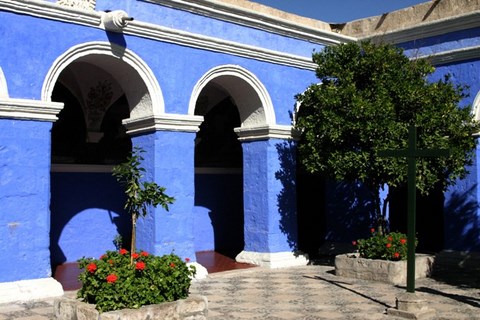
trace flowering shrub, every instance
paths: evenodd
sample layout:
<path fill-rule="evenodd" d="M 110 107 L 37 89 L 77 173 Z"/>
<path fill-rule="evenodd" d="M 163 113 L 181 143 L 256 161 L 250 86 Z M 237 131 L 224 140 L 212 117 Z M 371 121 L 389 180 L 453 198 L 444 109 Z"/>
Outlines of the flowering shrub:
<path fill-rule="evenodd" d="M 143 251 L 131 254 L 125 248 L 118 251 L 108 251 L 98 259 L 88 258 L 78 259 L 79 267 L 83 270 L 79 277 L 82 286 L 76 295 L 87 303 L 95 304 L 98 311 L 103 312 L 127 308 L 138 308 L 144 305 L 155 304 L 172 301 L 188 297 L 191 280 L 196 273 L 195 266 L 187 266 L 188 258 L 184 261 L 175 254 L 160 256 L 155 256 Z"/>
<path fill-rule="evenodd" d="M 387 234 L 383 234 L 377 233 L 372 227 L 371 232 L 371 237 L 366 239 L 360 239 L 352 243 L 357 247 L 360 257 L 369 259 L 396 260 L 407 260 L 407 237 L 405 234 L 397 232 L 391 232 Z"/>

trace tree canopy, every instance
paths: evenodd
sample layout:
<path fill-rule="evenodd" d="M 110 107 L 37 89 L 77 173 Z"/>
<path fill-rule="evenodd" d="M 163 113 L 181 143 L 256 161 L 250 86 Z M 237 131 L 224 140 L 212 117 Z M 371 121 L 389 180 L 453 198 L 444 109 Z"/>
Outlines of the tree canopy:
<path fill-rule="evenodd" d="M 427 78 L 436 70 L 426 59 L 409 59 L 401 48 L 388 44 L 377 44 L 367 41 L 329 46 L 313 55 L 313 61 L 317 64 L 316 73 L 319 83 L 310 85 L 304 92 L 296 96 L 299 107 L 296 114 L 295 127 L 302 133 L 299 145 L 299 160 L 308 172 L 321 174 L 339 181 L 361 182 L 375 192 L 386 184 L 392 187 L 405 185 L 407 181 L 407 160 L 403 158 L 379 157 L 377 151 L 389 149 L 406 149 L 408 142 L 408 129 L 411 124 L 418 128 L 417 145 L 419 149 L 441 148 L 450 150 L 450 157 L 417 158 L 417 189 L 424 195 L 438 182 L 446 188 L 467 175 L 467 167 L 472 163 L 476 141 L 472 134 L 479 132 L 480 127 L 473 117 L 470 106 L 459 106 L 460 101 L 468 95 L 466 86 L 453 83 L 449 75 L 438 81 L 431 81 Z"/>

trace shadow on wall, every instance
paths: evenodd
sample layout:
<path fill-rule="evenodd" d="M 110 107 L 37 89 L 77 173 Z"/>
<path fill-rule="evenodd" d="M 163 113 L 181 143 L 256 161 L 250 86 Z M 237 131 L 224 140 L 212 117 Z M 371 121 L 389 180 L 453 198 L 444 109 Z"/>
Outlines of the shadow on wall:
<path fill-rule="evenodd" d="M 476 194 L 477 186 L 476 184 L 464 192 L 454 191 L 447 194 L 447 201 L 445 204 L 445 216 L 446 226 L 445 230 L 446 234 L 445 241 L 445 249 L 449 250 L 468 251 L 476 251 L 480 252 L 480 224 L 479 205 L 476 199 Z"/>
<path fill-rule="evenodd" d="M 327 229 L 325 239 L 328 242 L 349 243 L 360 238 L 367 238 L 370 234 L 370 228 L 375 227 L 374 203 L 371 191 L 360 183 L 349 183 L 343 182 L 327 181 L 326 186 L 325 198 L 327 199 L 326 208 L 326 217 Z"/>
<path fill-rule="evenodd" d="M 57 265 L 67 262 L 74 262 L 84 256 L 97 258 L 107 250 L 115 250 L 114 238 L 119 234 L 122 236 L 124 245 L 130 243 L 131 222 L 130 217 L 124 210 L 125 196 L 122 188 L 110 173 L 51 173 L 51 224 L 50 239 L 51 265 L 54 270 Z"/>
<path fill-rule="evenodd" d="M 276 178 L 280 180 L 283 186 L 278 197 L 278 206 L 281 216 L 280 226 L 281 230 L 287 237 L 289 245 L 293 251 L 298 249 L 312 256 L 319 254 L 320 247 L 327 242 L 334 242 L 350 244 L 352 240 L 367 237 L 370 233 L 373 221 L 373 203 L 370 191 L 359 184 L 336 182 L 329 181 L 320 176 L 307 173 L 296 166 L 297 161 L 296 144 L 292 142 L 277 143 L 277 151 L 279 156 L 281 170 L 276 172 Z"/>
<path fill-rule="evenodd" d="M 275 178 L 280 181 L 283 187 L 278 194 L 278 207 L 280 215 L 280 231 L 287 236 L 287 241 L 289 246 L 292 251 L 296 251 L 299 249 L 298 242 L 298 236 L 297 207 L 295 193 L 296 195 L 296 146 L 294 142 L 289 141 L 285 141 L 276 145 L 277 152 L 279 156 L 280 169 L 275 174 Z"/>

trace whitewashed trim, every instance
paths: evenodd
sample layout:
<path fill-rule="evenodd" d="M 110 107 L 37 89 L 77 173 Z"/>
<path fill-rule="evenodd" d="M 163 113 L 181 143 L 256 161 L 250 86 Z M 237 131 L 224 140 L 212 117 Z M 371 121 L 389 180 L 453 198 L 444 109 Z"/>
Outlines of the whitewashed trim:
<path fill-rule="evenodd" d="M 463 14 L 456 16 L 441 19 L 426 23 L 420 23 L 416 25 L 381 33 L 373 33 L 363 37 L 359 37 L 359 40 L 373 39 L 371 40 L 391 43 L 401 43 L 416 40 L 423 39 L 457 31 L 478 27 L 480 27 L 480 13 L 479 11 L 468 14 Z"/>
<path fill-rule="evenodd" d="M 123 33 L 159 41 L 171 43 L 200 49 L 229 54 L 262 61 L 310 70 L 314 70 L 316 66 L 312 61 L 311 56 L 300 56 L 243 44 L 235 42 L 174 29 L 134 20 L 130 22 L 123 30 Z M 67 7 L 44 1 L 36 0 L 0 0 L 0 11 L 3 10 L 49 19 L 99 28 L 102 28 L 101 18 L 104 13 Z M 311 41 L 315 42 L 313 38 Z"/>
<path fill-rule="evenodd" d="M 41 279 L 25 280 L 0 283 L 0 304 L 4 303 L 21 302 L 48 298 L 59 297 L 64 294 L 63 287 L 59 282 L 52 278 L 45 278 Z"/>
<path fill-rule="evenodd" d="M 127 119 L 123 120 L 123 124 L 127 129 L 127 133 L 131 135 L 136 135 L 156 131 L 168 131 L 189 132 L 193 132 L 195 133 L 199 131 L 199 127 L 203 121 L 203 116 L 197 116 L 174 114 L 164 114 L 162 115 L 158 115 L 137 119 Z"/>
<path fill-rule="evenodd" d="M 52 102 L 48 102 L 35 100 L 19 99 L 4 99 L 0 98 L 0 118 L 12 118 L 12 119 L 49 121 L 53 122 L 58 120 L 57 115 L 63 107 L 64 103 Z"/>
<path fill-rule="evenodd" d="M 437 65 L 467 60 L 480 58 L 480 46 L 476 46 L 474 47 L 469 47 L 458 49 L 451 50 L 433 54 L 431 55 L 427 55 L 415 57 L 415 59 L 419 59 L 423 58 L 429 60 L 433 65 Z"/>
<path fill-rule="evenodd" d="M 136 118 L 142 118 L 152 114 L 162 114 L 164 111 L 164 102 L 163 95 L 157 80 L 153 72 L 145 62 L 140 57 L 130 50 L 108 42 L 89 42 L 82 43 L 71 48 L 56 59 L 49 70 L 42 87 L 42 100 L 50 101 L 53 90 L 61 72 L 77 59 L 94 54 L 107 55 L 126 63 L 136 70 L 145 85 L 150 100 L 140 100 L 137 105 L 133 106 L 130 116 Z M 128 100 L 129 92 L 136 90 L 135 88 L 125 89 Z"/>
<path fill-rule="evenodd" d="M 144 0 L 142 1 L 160 4 L 164 6 L 172 7 L 178 9 L 237 24 L 278 34 L 289 37 L 326 45 L 339 44 L 344 42 L 355 41 L 356 39 L 352 37 L 336 33 L 328 30 L 324 30 L 310 26 L 303 25 L 297 21 L 291 21 L 259 12 L 233 6 L 229 4 L 210 0 L 197 0 L 193 2 L 190 0 Z M 327 25 L 326 22 L 317 21 Z"/>
<path fill-rule="evenodd" d="M 300 252 L 284 252 L 270 253 L 243 251 L 237 255 L 235 259 L 237 262 L 244 263 L 252 264 L 264 267 L 272 268 L 281 268 L 299 266 L 304 266 L 308 264 L 308 255 L 304 254 Z"/>
<path fill-rule="evenodd" d="M 2 69 L 0 65 L 0 98 L 8 98 L 8 90 L 6 80 Z"/>
<path fill-rule="evenodd" d="M 250 127 L 244 128 L 242 127 L 234 129 L 235 133 L 239 136 L 239 140 L 242 141 L 265 140 L 266 139 L 275 139 L 298 140 L 298 134 L 292 126 L 280 125 L 266 125 L 268 126 Z"/>
<path fill-rule="evenodd" d="M 195 113 L 196 103 L 201 92 L 210 82 L 217 78 L 224 76 L 229 76 L 237 78 L 247 83 L 257 96 L 259 104 L 243 105 L 241 103 L 246 104 L 244 99 L 238 99 L 237 104 L 238 110 L 242 121 L 242 125 L 249 126 L 253 126 L 263 124 L 275 124 L 275 114 L 272 101 L 265 87 L 259 79 L 251 72 L 237 65 L 222 65 L 211 69 L 205 73 L 205 75 L 195 84 L 189 103 L 188 115 L 192 115 Z M 232 92 L 228 89 L 230 96 L 235 96 L 238 92 Z M 252 108 L 257 108 L 254 110 L 250 109 Z"/>
<path fill-rule="evenodd" d="M 272 50 L 259 47 L 221 39 L 167 28 L 147 23 L 136 21 L 132 21 L 123 31 L 123 33 L 139 36 L 155 40 L 177 44 L 195 48 L 228 54 L 267 62 L 310 70 L 315 70 L 316 64 L 312 62 L 311 56 L 307 57 L 300 56 Z"/>

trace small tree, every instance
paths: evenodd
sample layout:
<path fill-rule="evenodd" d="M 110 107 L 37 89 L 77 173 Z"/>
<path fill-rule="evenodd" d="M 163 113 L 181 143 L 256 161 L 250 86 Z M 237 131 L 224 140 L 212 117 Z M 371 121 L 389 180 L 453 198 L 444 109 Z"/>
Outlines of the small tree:
<path fill-rule="evenodd" d="M 468 174 L 466 167 L 472 163 L 476 142 L 472 135 L 480 129 L 471 112 L 471 106 L 459 107 L 459 103 L 465 96 L 465 86 L 453 85 L 448 75 L 442 80 L 431 82 L 427 78 L 436 70 L 424 59 L 411 60 L 403 54 L 403 49 L 390 45 L 365 41 L 326 47 L 322 52 L 313 53 L 313 61 L 318 64 L 316 75 L 320 83 L 309 86 L 305 92 L 296 96 L 299 105 L 295 126 L 302 134 L 299 149 L 300 161 L 309 173 L 320 173 L 337 181 L 360 182 L 371 190 L 376 203 L 374 216 L 382 223 L 385 213 L 381 213 L 379 191 L 385 184 L 393 188 L 407 183 L 406 159 L 378 157 L 377 152 L 381 150 L 406 148 L 408 140 L 408 126 L 413 125 L 419 128 L 417 147 L 428 149 L 435 148 L 450 149 L 451 153 L 449 157 L 417 159 L 417 189 L 424 195 L 438 182 L 445 188 Z"/>
<path fill-rule="evenodd" d="M 131 261 L 133 264 L 133 255 L 136 251 L 136 225 L 137 221 L 140 216 L 144 217 L 147 213 L 147 208 L 150 206 L 156 207 L 160 205 L 168 211 L 168 205 L 173 203 L 175 199 L 165 194 L 165 188 L 158 185 L 154 182 L 141 181 L 145 170 L 140 163 L 145 159 L 140 155 L 145 151 L 141 148 L 135 147 L 125 163 L 115 166 L 112 173 L 125 188 L 125 193 L 127 197 L 125 208 L 131 215 L 132 224 L 131 245 L 131 249 L 132 256 Z"/>

